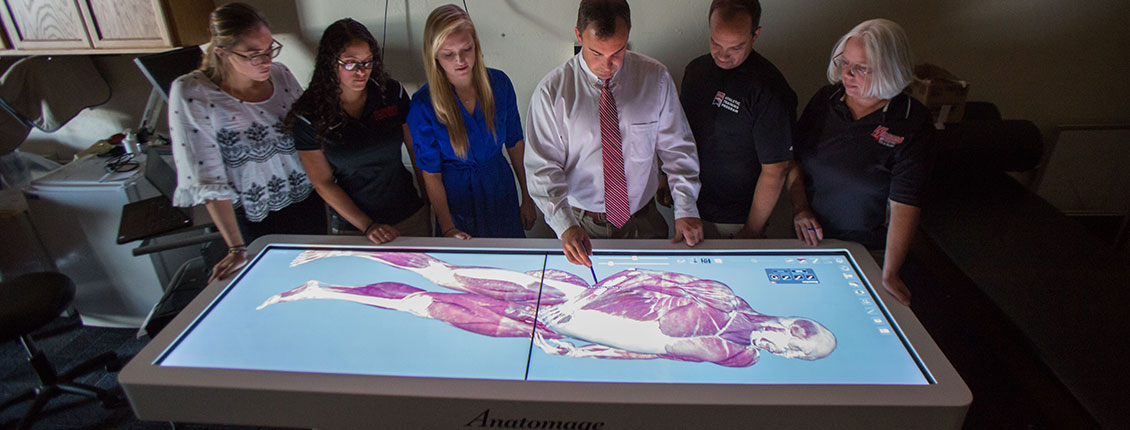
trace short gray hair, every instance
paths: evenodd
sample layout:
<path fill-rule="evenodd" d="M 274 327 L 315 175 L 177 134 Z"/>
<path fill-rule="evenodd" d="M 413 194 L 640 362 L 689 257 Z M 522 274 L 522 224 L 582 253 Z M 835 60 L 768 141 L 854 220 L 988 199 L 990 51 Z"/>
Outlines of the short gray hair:
<path fill-rule="evenodd" d="M 913 81 L 913 67 L 908 38 L 903 28 L 896 23 L 886 19 L 872 19 L 861 23 L 839 39 L 833 50 L 828 64 L 827 78 L 833 85 L 841 82 L 840 68 L 836 66 L 835 59 L 841 55 L 848 40 L 852 38 L 860 38 L 864 45 L 868 64 L 871 71 L 871 79 L 869 87 L 863 89 L 863 96 L 890 99 L 902 92 Z"/>

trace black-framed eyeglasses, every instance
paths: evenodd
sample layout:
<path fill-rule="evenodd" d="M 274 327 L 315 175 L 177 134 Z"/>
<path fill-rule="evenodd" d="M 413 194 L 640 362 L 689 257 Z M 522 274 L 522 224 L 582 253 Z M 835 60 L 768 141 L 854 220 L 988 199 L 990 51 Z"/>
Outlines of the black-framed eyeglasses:
<path fill-rule="evenodd" d="M 347 71 L 354 71 L 360 68 L 365 70 L 369 70 L 373 68 L 376 64 L 376 60 L 371 60 L 363 62 L 356 62 L 352 61 L 348 62 L 338 59 L 337 63 Z"/>
<path fill-rule="evenodd" d="M 134 154 L 130 153 L 126 153 L 115 157 L 106 161 L 105 168 L 108 173 L 116 173 L 127 172 L 135 170 L 139 167 L 139 163 L 134 158 Z"/>
<path fill-rule="evenodd" d="M 833 59 L 833 64 L 841 70 L 847 70 L 850 75 L 854 77 L 862 77 L 871 73 L 871 70 L 868 66 L 860 64 L 851 64 L 841 56 L 838 56 Z"/>
<path fill-rule="evenodd" d="M 242 54 L 233 50 L 228 50 L 228 52 L 245 59 L 253 66 L 259 66 L 266 63 L 275 58 L 279 55 L 283 46 L 281 43 L 274 39 L 272 39 L 272 43 L 266 52 L 257 54 L 249 55 Z"/>

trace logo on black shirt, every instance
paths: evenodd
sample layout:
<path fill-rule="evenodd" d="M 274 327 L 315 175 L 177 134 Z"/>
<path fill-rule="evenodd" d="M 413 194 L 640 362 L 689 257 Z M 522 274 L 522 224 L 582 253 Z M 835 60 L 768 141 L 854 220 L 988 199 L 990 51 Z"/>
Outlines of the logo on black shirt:
<path fill-rule="evenodd" d="M 373 112 L 373 120 L 378 121 L 396 116 L 399 112 L 397 106 L 389 106 L 384 108 L 377 110 Z"/>
<path fill-rule="evenodd" d="M 904 137 L 897 136 L 889 133 L 889 128 L 880 125 L 870 134 L 881 144 L 888 147 L 893 147 L 903 142 L 904 141 Z"/>
<path fill-rule="evenodd" d="M 738 113 L 738 110 L 740 106 L 740 102 L 732 98 L 726 96 L 724 92 L 718 91 L 715 96 L 712 102 L 712 106 L 721 107 L 734 113 Z"/>

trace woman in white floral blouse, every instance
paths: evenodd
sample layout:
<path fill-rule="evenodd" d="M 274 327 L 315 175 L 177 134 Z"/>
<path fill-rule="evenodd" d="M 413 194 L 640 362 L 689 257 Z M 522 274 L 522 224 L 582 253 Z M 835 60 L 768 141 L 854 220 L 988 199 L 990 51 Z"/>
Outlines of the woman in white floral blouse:
<path fill-rule="evenodd" d="M 232 274 L 245 264 L 246 243 L 267 234 L 326 234 L 325 205 L 316 194 L 299 160 L 291 137 L 282 130 L 281 124 L 293 103 L 302 93 L 302 87 L 284 65 L 273 62 L 282 46 L 272 38 L 268 22 L 258 10 L 241 3 L 228 3 L 212 11 L 210 26 L 212 38 L 200 69 L 180 77 L 173 84 L 170 92 L 169 125 L 179 183 L 173 200 L 176 206 L 205 205 L 229 247 L 229 252 L 213 269 L 211 280 L 222 279 Z"/>

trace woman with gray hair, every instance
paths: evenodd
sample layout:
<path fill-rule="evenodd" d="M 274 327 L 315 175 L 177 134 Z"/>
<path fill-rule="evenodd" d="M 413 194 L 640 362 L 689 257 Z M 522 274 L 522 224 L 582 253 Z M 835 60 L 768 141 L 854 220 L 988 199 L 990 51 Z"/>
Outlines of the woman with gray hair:
<path fill-rule="evenodd" d="M 795 163 L 788 176 L 787 185 L 793 202 L 795 231 L 798 238 L 814 246 L 825 237 L 858 242 L 874 251 L 885 249 L 883 265 L 883 286 L 903 304 L 910 305 L 910 293 L 899 274 L 918 223 L 924 190 L 928 180 L 932 149 L 925 137 L 929 131 L 930 117 L 926 107 L 903 92 L 913 79 L 911 57 L 907 35 L 897 23 L 883 19 L 873 19 L 859 24 L 837 42 L 830 58 L 827 75 L 831 84 L 818 91 L 808 104 L 798 122 L 794 148 Z"/>

